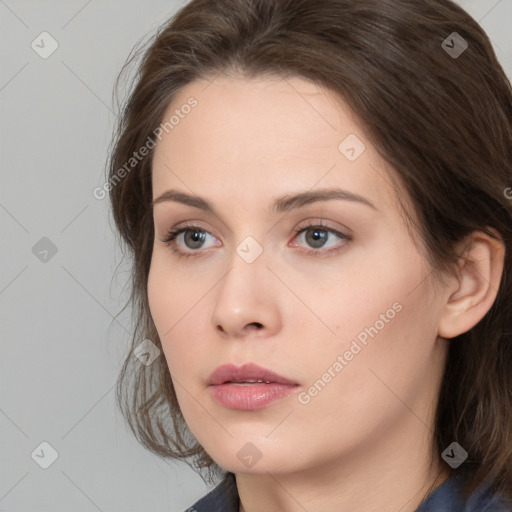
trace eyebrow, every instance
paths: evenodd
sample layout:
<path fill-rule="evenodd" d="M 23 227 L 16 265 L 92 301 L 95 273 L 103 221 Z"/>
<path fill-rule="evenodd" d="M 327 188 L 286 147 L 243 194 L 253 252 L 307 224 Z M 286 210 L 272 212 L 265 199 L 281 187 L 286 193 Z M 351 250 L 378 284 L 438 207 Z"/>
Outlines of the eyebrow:
<path fill-rule="evenodd" d="M 338 188 L 330 188 L 313 191 L 300 192 L 295 194 L 289 194 L 281 197 L 274 200 L 270 207 L 270 211 L 277 214 L 291 211 L 315 202 L 331 200 L 344 200 L 359 203 L 378 211 L 375 205 L 366 198 L 357 194 Z M 166 191 L 158 197 L 152 201 L 152 207 L 160 203 L 168 201 L 176 202 L 203 210 L 215 214 L 215 210 L 211 204 L 201 197 L 180 192 L 176 190 L 171 189 Z"/>

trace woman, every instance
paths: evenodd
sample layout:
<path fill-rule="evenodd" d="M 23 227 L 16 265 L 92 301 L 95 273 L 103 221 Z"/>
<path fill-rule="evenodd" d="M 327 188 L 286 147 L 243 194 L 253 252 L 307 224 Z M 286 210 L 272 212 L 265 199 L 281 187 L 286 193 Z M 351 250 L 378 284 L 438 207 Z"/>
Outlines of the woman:
<path fill-rule="evenodd" d="M 150 451 L 168 458 L 181 459 L 223 481 L 190 511 L 269 511 L 497 511 L 512 510 L 512 155 L 512 90 L 484 32 L 470 16 L 449 0 L 193 0 L 160 30 L 142 58 L 134 87 L 122 113 L 110 163 L 109 189 L 115 223 L 133 258 L 132 302 L 138 314 L 132 349 L 146 358 L 128 356 L 119 379 L 118 401 L 133 432 Z"/>

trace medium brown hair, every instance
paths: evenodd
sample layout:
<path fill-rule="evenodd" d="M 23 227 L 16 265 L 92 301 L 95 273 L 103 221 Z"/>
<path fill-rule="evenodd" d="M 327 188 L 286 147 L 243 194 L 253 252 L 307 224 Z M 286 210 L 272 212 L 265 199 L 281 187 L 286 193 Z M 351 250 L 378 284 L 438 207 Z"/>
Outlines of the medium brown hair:
<path fill-rule="evenodd" d="M 131 352 L 145 337 L 162 348 L 148 307 L 147 284 L 153 246 L 152 189 L 151 181 L 152 151 L 119 179 L 119 171 L 140 147 L 156 141 L 155 133 L 171 100 L 189 83 L 197 79 L 210 79 L 220 73 L 237 73 L 248 78 L 269 75 L 302 77 L 334 92 L 355 111 L 370 140 L 404 187 L 420 221 L 416 228 L 432 268 L 440 275 L 452 271 L 460 256 L 453 248 L 467 235 L 476 230 L 498 233 L 506 247 L 504 271 L 494 305 L 481 321 L 468 332 L 448 341 L 449 351 L 437 409 L 434 435 L 438 455 L 455 440 L 470 454 L 463 467 L 470 468 L 472 477 L 464 491 L 468 494 L 486 480 L 494 481 L 496 490 L 512 500 L 512 201 L 506 192 L 512 185 L 512 89 L 484 31 L 463 9 L 448 0 L 192 0 L 158 31 L 143 54 L 130 94 L 122 110 L 109 161 L 109 179 L 113 218 L 133 264 L 130 301 L 135 315 L 132 346 L 118 379 L 117 400 L 133 433 L 144 446 L 161 457 L 185 460 L 197 469 L 220 470 L 192 435 L 180 411 L 165 358 L 160 356 L 150 367 L 140 363 Z M 459 56 L 450 55 L 443 43 L 454 31 L 467 42 L 468 48 Z"/>

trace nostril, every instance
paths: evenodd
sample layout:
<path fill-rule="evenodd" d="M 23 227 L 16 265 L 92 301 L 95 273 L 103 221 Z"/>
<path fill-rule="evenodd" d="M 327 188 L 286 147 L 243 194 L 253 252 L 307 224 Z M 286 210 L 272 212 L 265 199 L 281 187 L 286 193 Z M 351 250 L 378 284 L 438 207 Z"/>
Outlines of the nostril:
<path fill-rule="evenodd" d="M 246 324 L 245 329 L 250 330 L 259 330 L 263 328 L 264 327 L 262 323 L 257 322 L 254 322 Z M 226 330 L 222 325 L 218 324 L 217 326 L 216 324 L 216 330 L 219 332 L 227 334 L 229 330 Z"/>

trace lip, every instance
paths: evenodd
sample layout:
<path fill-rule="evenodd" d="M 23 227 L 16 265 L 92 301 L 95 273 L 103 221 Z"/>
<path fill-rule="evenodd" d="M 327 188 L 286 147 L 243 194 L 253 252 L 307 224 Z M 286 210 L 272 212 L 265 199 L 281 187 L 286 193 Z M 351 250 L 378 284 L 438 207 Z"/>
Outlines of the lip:
<path fill-rule="evenodd" d="M 221 405 L 229 409 L 244 410 L 252 410 L 261 409 L 280 399 L 289 395 L 300 385 L 268 369 L 252 363 L 248 363 L 238 367 L 232 364 L 221 365 L 210 376 L 207 382 L 213 398 Z M 246 380 L 260 380 L 264 382 L 242 384 Z"/>
<path fill-rule="evenodd" d="M 253 363 L 248 363 L 238 367 L 233 364 L 227 364 L 219 366 L 218 368 L 214 370 L 208 379 L 208 385 L 215 385 L 224 384 L 231 381 L 241 381 L 249 379 L 254 380 L 252 379 L 267 381 L 273 383 L 291 385 L 297 385 L 297 383 L 285 378 L 270 370 Z"/>

